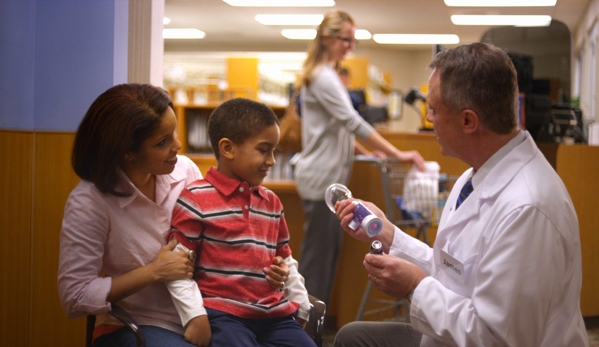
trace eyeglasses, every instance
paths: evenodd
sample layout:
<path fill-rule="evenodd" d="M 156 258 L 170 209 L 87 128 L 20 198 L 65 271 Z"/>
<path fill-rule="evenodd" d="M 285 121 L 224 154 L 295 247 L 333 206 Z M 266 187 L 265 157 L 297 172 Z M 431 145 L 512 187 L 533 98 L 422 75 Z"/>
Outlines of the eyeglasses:
<path fill-rule="evenodd" d="M 344 45 L 349 47 L 350 46 L 353 44 L 353 45 L 357 45 L 358 43 L 358 41 L 354 39 L 356 38 L 339 37 L 335 37 L 338 39 L 342 41 Z"/>

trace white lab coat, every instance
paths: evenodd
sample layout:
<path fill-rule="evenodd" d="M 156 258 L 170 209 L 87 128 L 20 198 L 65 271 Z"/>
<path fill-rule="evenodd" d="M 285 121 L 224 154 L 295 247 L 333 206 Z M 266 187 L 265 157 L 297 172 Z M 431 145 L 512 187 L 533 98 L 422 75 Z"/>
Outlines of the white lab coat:
<path fill-rule="evenodd" d="M 456 211 L 455 204 L 461 188 L 472 173 L 472 169 L 468 170 L 459 178 L 449 196 L 441 218 L 435 244 L 431 248 L 397 229 L 390 253 L 419 265 L 429 276 L 419 284 L 412 298 L 411 321 L 414 329 L 424 334 L 421 346 L 589 346 L 588 339 L 579 305 L 582 276 L 578 220 L 571 199 L 562 182 L 527 132 L 520 132 L 515 138 L 485 163 L 474 177 L 474 191 Z"/>

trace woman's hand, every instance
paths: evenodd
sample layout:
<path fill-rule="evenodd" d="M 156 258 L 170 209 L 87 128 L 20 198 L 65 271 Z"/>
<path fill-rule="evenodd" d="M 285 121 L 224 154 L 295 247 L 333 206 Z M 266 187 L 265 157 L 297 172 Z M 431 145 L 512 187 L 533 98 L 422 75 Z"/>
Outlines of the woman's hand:
<path fill-rule="evenodd" d="M 211 337 L 211 329 L 207 315 L 201 315 L 203 316 L 198 316 L 189 321 L 187 325 L 185 330 L 184 337 L 185 341 L 189 342 L 199 347 L 206 347 L 210 345 Z"/>
<path fill-rule="evenodd" d="M 148 285 L 157 281 L 166 282 L 188 278 L 192 278 L 194 268 L 188 252 L 173 252 L 178 242 L 174 237 L 169 243 L 161 248 L 154 260 L 150 263 L 129 272 L 123 275 L 112 278 L 112 283 L 110 291 L 107 297 L 107 301 L 112 302 L 117 302 L 139 291 Z"/>
<path fill-rule="evenodd" d="M 194 269 L 192 260 L 189 257 L 189 253 L 185 252 L 173 252 L 174 248 L 177 246 L 178 242 L 174 237 L 167 245 L 163 246 L 155 258 L 150 265 L 151 266 L 156 280 L 163 282 L 168 282 L 176 280 L 192 278 Z"/>
<path fill-rule="evenodd" d="M 401 162 L 410 162 L 414 164 L 418 169 L 418 170 L 423 171 L 425 170 L 425 162 L 423 158 L 418 151 L 412 150 L 414 151 L 398 151 L 398 152 L 395 156 L 396 159 Z"/>
<path fill-rule="evenodd" d="M 263 270 L 266 276 L 266 280 L 273 289 L 281 290 L 285 288 L 285 283 L 287 280 L 290 272 L 288 266 L 280 256 L 277 256 L 272 259 L 272 263 L 269 267 L 265 267 Z"/>

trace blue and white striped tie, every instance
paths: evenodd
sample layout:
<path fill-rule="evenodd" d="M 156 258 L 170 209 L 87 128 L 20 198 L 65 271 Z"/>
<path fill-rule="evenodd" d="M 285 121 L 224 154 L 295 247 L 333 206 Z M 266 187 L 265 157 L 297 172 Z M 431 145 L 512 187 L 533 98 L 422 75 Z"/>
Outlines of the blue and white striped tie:
<path fill-rule="evenodd" d="M 472 178 L 470 178 L 464 185 L 461 190 L 456 203 L 456 211 L 459 207 L 473 191 Z"/>

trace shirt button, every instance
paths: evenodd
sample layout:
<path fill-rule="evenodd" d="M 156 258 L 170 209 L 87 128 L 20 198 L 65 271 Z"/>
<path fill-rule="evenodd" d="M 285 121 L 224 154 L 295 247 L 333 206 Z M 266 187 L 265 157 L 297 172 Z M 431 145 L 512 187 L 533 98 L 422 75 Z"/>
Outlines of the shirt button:
<path fill-rule="evenodd" d="M 244 206 L 246 210 L 248 209 L 248 205 L 246 205 Z"/>
<path fill-rule="evenodd" d="M 244 188 L 242 187 L 240 187 L 239 190 L 240 192 L 244 192 Z"/>

